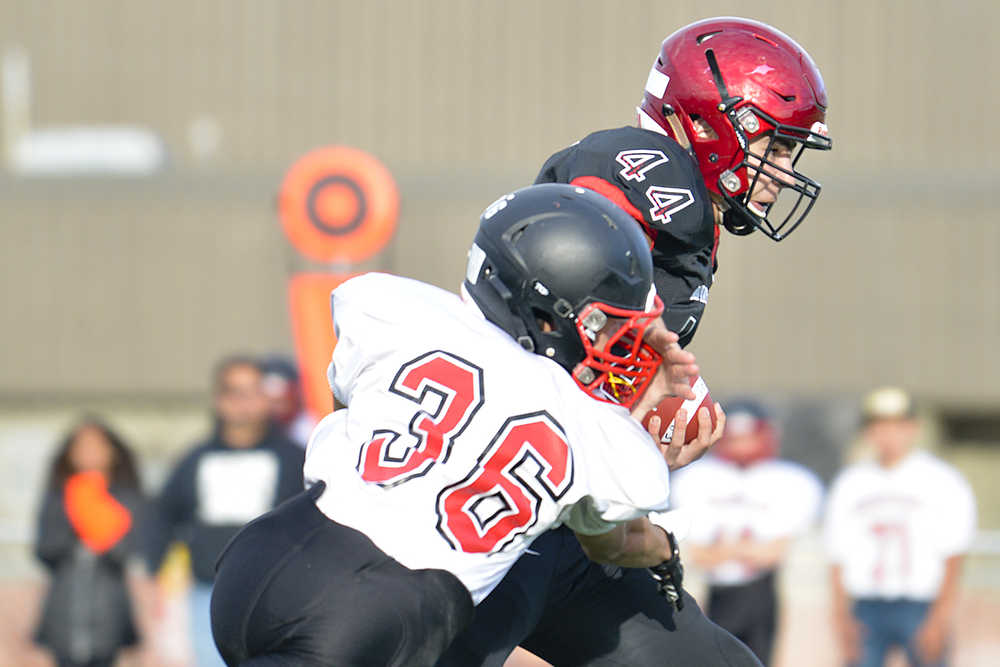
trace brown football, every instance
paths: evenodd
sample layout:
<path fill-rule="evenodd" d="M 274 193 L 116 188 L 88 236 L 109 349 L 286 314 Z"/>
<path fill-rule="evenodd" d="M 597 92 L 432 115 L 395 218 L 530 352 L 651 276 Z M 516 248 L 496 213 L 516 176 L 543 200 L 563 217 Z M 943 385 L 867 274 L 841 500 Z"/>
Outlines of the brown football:
<path fill-rule="evenodd" d="M 690 400 L 672 396 L 666 397 L 646 414 L 642 421 L 643 426 L 648 428 L 648 422 L 654 416 L 659 416 L 661 421 L 659 432 L 661 442 L 666 443 L 672 439 L 674 430 L 674 419 L 678 410 L 683 406 L 689 420 L 686 431 L 685 445 L 697 438 L 699 426 L 699 417 L 698 410 L 702 407 L 706 407 L 709 413 L 713 430 L 717 422 L 714 405 L 707 386 L 701 375 L 691 378 L 691 387 L 695 394 L 695 398 Z"/>

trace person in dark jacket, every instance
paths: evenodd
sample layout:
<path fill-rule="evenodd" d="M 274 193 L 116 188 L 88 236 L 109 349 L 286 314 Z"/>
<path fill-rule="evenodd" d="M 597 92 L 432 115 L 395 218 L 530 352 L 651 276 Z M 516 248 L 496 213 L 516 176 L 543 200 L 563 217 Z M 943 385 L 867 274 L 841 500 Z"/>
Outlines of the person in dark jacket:
<path fill-rule="evenodd" d="M 35 637 L 36 642 L 52 651 L 59 667 L 94 667 L 111 666 L 120 648 L 136 644 L 138 640 L 131 602 L 125 580 L 126 560 L 137 547 L 137 530 L 142 499 L 133 455 L 122 439 L 98 419 L 85 417 L 65 436 L 51 465 L 39 519 L 35 554 L 51 573 L 51 581 Z"/>
<path fill-rule="evenodd" d="M 174 468 L 158 498 L 147 544 L 149 564 L 152 573 L 158 570 L 171 543 L 177 541 L 185 543 L 190 553 L 194 583 L 190 596 L 191 637 L 197 664 L 201 667 L 223 664 L 211 636 L 209 607 L 216 560 L 231 537 L 247 522 L 303 490 L 304 450 L 290 441 L 270 420 L 268 401 L 262 386 L 262 371 L 257 361 L 248 357 L 231 357 L 219 362 L 214 373 L 214 408 L 215 426 L 210 439 L 193 447 Z"/>

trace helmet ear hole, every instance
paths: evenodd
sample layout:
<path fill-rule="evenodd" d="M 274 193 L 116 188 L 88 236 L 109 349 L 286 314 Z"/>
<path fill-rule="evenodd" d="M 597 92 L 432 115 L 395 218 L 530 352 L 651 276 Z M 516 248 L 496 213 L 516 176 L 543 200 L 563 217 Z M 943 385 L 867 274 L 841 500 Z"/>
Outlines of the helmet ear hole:
<path fill-rule="evenodd" d="M 694 128 L 698 139 L 708 141 L 717 141 L 719 136 L 715 129 L 703 118 L 699 115 L 693 113 L 690 117 L 692 125 Z"/>
<path fill-rule="evenodd" d="M 547 333 L 555 331 L 555 322 L 550 313 L 545 312 L 539 309 L 533 307 L 532 313 L 537 326 L 542 332 Z"/>

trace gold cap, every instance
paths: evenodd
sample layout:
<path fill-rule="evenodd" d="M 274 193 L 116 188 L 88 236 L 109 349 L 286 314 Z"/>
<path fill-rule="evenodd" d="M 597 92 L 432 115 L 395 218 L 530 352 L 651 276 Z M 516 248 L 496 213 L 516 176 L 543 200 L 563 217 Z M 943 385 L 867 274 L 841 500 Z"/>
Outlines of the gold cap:
<path fill-rule="evenodd" d="M 898 387 L 884 387 L 873 390 L 865 397 L 862 410 L 863 416 L 866 422 L 882 419 L 906 419 L 914 417 L 914 410 L 912 398 L 906 391 Z"/>

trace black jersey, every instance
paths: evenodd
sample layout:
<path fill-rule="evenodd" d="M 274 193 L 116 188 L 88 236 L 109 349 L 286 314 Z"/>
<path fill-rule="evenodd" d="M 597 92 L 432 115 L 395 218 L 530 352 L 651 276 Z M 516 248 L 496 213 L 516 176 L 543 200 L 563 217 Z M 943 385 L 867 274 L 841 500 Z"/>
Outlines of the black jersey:
<path fill-rule="evenodd" d="M 651 240 L 657 290 L 665 305 L 663 318 L 668 328 L 680 334 L 682 346 L 690 341 L 702 317 L 714 271 L 717 236 L 711 201 L 694 158 L 673 139 L 649 130 L 628 126 L 593 133 L 571 146 L 551 156 L 543 166 L 535 183 L 557 182 L 578 185 L 600 192 L 629 213 L 641 224 Z"/>

